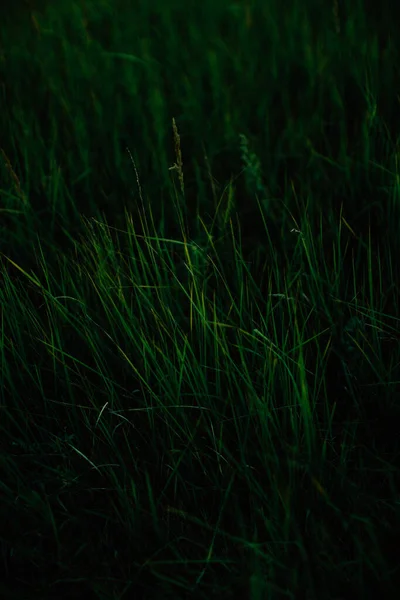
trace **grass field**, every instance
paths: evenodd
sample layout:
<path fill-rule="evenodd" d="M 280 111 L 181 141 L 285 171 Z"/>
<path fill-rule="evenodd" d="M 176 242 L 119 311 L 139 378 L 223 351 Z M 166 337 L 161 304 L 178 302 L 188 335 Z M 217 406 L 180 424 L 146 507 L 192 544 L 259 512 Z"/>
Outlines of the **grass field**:
<path fill-rule="evenodd" d="M 0 21 L 0 306 L 1 310 L 0 403 L 0 598 L 119 600 L 128 598 L 290 600 L 394 598 L 400 578 L 398 555 L 400 503 L 399 483 L 400 355 L 399 265 L 400 247 L 400 155 L 399 28 L 393 3 L 382 2 L 374 9 L 365 2 L 248 0 L 184 1 L 60 0 L 56 3 L 29 1 L 12 4 Z"/>

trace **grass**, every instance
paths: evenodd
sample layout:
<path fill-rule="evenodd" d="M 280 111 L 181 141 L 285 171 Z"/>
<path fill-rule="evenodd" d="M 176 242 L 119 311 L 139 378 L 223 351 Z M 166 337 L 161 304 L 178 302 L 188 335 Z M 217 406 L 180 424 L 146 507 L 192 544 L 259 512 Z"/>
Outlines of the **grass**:
<path fill-rule="evenodd" d="M 1 592 L 3 598 L 201 598 L 298 599 L 393 597 L 399 577 L 397 553 L 399 534 L 399 397 L 400 333 L 398 253 L 399 183 L 396 19 L 383 2 L 377 15 L 357 1 L 350 9 L 339 2 L 267 4 L 255 0 L 202 2 L 202 12 L 190 2 L 137 2 L 134 11 L 126 0 L 77 1 L 49 6 L 26 1 L 15 15 L 10 10 L 0 27 L 1 133 L 0 247 L 1 367 Z"/>

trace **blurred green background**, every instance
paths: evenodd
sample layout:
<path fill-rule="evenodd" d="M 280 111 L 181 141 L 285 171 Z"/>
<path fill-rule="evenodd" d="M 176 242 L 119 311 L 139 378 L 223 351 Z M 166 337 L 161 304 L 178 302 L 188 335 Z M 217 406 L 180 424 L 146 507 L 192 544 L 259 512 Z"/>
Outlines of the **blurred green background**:
<path fill-rule="evenodd" d="M 22 186 L 25 202 L 17 194 L 5 160 L 1 161 L 2 246 L 11 244 L 21 254 L 35 231 L 61 243 L 63 229 L 77 231 L 80 213 L 90 217 L 103 212 L 112 223 L 120 222 L 125 207 L 134 213 L 139 197 L 136 175 L 126 147 L 133 155 L 145 198 L 149 200 L 159 229 L 173 233 L 174 210 L 169 199 L 176 178 L 170 168 L 175 161 L 172 119 L 176 121 L 181 140 L 185 181 L 184 209 L 189 216 L 191 238 L 201 236 L 198 212 L 209 224 L 229 179 L 234 180 L 235 194 L 230 213 L 240 215 L 244 237 L 262 237 L 256 194 L 262 206 L 278 245 L 284 236 L 280 228 L 290 211 L 297 218 L 302 210 L 295 198 L 306 198 L 311 218 L 321 212 L 324 220 L 343 203 L 346 219 L 357 234 L 363 234 L 372 218 L 375 232 L 386 231 L 388 222 L 399 218 L 398 200 L 394 193 L 398 152 L 399 99 L 397 86 L 399 71 L 396 20 L 392 3 L 380 3 L 379 10 L 358 0 L 351 3 L 313 0 L 264 3 L 259 0 L 186 2 L 84 0 L 52 3 L 25 2 L 2 14 L 0 53 L 1 106 L 0 123 L 1 146 Z M 240 134 L 247 136 L 251 163 L 256 162 L 258 176 L 244 164 Z"/>

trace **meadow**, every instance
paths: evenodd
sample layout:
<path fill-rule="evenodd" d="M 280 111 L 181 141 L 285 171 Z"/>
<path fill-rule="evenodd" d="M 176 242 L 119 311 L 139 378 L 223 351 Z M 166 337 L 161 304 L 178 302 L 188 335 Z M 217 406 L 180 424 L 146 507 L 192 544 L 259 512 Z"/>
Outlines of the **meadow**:
<path fill-rule="evenodd" d="M 400 97 L 399 26 L 394 3 L 324 1 L 192 0 L 59 0 L 55 3 L 30 0 L 11 4 L 0 20 L 0 543 L 0 597 L 6 599 L 84 598 L 89 600 L 164 599 L 334 600 L 395 597 L 400 577 L 398 554 L 400 503 L 399 485 L 400 359 L 399 263 L 400 249 Z"/>

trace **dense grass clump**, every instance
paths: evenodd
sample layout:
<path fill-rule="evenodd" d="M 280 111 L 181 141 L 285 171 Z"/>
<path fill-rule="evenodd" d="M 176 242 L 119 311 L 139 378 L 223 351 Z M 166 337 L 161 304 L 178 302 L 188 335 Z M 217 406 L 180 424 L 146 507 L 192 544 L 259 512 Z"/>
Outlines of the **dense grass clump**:
<path fill-rule="evenodd" d="M 399 389 L 400 374 L 399 249 L 399 30 L 392 3 L 381 2 L 378 11 L 362 2 L 228 0 L 182 1 L 72 0 L 49 3 L 30 0 L 8 10 L 0 22 L 0 202 L 1 414 L 0 595 L 4 598 L 119 600 L 123 598 L 321 599 L 394 597 L 399 579 Z"/>

